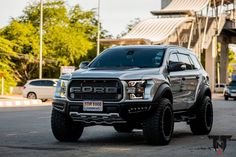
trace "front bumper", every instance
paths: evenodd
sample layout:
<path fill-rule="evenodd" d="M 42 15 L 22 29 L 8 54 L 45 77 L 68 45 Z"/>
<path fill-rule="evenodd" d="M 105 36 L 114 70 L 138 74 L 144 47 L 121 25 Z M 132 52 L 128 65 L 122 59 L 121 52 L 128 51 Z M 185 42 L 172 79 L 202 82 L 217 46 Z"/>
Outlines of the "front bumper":
<path fill-rule="evenodd" d="M 155 103 L 149 102 L 134 102 L 112 103 L 108 103 L 104 102 L 103 108 L 103 112 L 84 112 L 83 109 L 83 103 L 81 102 L 69 102 L 65 100 L 54 100 L 52 104 L 53 104 L 53 108 L 68 115 L 75 121 L 84 122 L 82 123 L 91 124 L 110 125 L 118 123 L 124 123 L 130 121 L 134 121 L 136 122 L 141 121 L 150 114 L 155 107 Z"/>

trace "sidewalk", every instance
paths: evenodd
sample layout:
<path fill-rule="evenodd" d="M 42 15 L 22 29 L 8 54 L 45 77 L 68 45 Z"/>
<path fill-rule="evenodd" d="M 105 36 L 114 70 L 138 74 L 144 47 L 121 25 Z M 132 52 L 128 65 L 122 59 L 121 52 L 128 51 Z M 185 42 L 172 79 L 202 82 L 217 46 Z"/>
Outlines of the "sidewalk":
<path fill-rule="evenodd" d="M 41 106 L 43 105 L 42 101 L 37 99 L 33 100 L 34 99 L 28 99 L 24 98 L 20 95 L 16 95 L 12 96 L 12 95 L 10 96 L 0 96 L 0 108 L 3 107 L 22 107 L 37 106 Z"/>
<path fill-rule="evenodd" d="M 40 100 L 38 99 L 32 100 L 34 99 L 28 99 L 24 98 L 20 95 L 16 95 L 12 96 L 0 96 L 0 108 L 7 107 L 22 107 L 39 106 L 46 106 L 51 105 L 51 101 L 48 101 L 44 103 Z M 212 98 L 216 100 L 219 99 L 223 99 L 223 94 L 221 93 L 213 93 L 212 96 Z"/>

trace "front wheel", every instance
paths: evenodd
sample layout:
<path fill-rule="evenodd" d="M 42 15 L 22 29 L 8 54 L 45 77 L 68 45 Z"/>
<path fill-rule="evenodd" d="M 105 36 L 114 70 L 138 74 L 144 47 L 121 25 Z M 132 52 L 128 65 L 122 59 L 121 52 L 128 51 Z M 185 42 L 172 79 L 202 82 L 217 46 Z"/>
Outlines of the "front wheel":
<path fill-rule="evenodd" d="M 190 120 L 190 127 L 193 134 L 200 135 L 205 135 L 209 134 L 212 128 L 213 122 L 213 109 L 212 105 L 211 100 L 208 96 L 205 96 L 201 102 L 200 100 L 199 106 L 200 104 L 199 109 L 196 114 L 196 119 Z"/>
<path fill-rule="evenodd" d="M 52 110 L 51 119 L 51 128 L 54 135 L 56 139 L 62 142 L 75 142 L 79 139 L 82 134 L 84 128 L 83 124 L 79 123 L 74 123 L 70 117 L 54 109 Z"/>
<path fill-rule="evenodd" d="M 224 100 L 228 100 L 228 96 L 223 97 L 226 99 Z"/>
<path fill-rule="evenodd" d="M 152 116 L 148 118 L 144 121 L 143 132 L 144 136 L 149 144 L 154 145 L 168 145 L 171 140 L 173 132 L 174 125 L 174 121 L 173 110 L 171 104 L 169 100 L 165 98 L 164 98 L 162 99 L 161 99 L 155 112 Z"/>

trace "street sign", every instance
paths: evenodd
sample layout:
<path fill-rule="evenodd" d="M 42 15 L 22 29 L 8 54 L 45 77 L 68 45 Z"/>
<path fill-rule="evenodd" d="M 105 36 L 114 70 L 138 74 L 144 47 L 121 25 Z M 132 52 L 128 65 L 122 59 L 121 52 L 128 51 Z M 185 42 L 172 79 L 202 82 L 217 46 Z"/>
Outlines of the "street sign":
<path fill-rule="evenodd" d="M 61 75 L 68 74 L 69 74 L 75 71 L 75 67 L 73 66 L 62 66 L 61 69 Z"/>

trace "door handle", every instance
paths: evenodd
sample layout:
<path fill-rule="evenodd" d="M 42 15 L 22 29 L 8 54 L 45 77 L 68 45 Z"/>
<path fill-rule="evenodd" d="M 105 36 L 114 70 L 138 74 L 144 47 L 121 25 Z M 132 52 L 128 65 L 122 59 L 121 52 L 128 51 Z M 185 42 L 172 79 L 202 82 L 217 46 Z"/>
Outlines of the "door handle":
<path fill-rule="evenodd" d="M 196 79 L 198 80 L 200 78 L 197 74 Z"/>
<path fill-rule="evenodd" d="M 181 79 L 184 81 L 187 79 L 184 77 Z"/>

